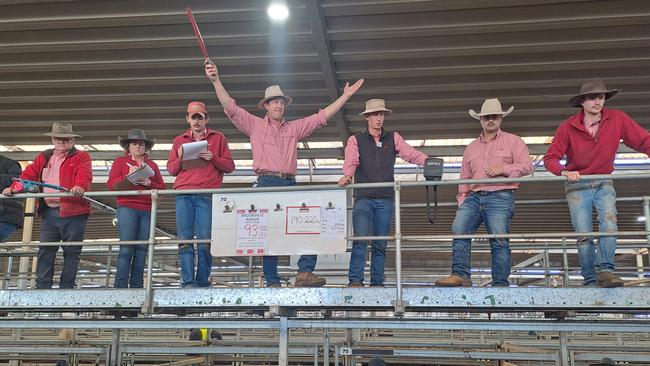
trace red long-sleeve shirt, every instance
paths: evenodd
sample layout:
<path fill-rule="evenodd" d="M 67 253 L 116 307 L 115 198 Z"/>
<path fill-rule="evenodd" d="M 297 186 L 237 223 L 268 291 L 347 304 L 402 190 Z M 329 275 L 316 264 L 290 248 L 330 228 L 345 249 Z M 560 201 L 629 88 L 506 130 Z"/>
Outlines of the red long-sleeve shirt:
<path fill-rule="evenodd" d="M 107 185 L 110 190 L 116 190 L 115 185 L 127 177 L 129 173 L 130 167 L 140 165 L 125 151 L 125 155 L 116 159 L 113 164 L 110 171 Z M 117 196 L 117 204 L 123 206 L 135 209 L 151 211 L 151 196 L 147 194 L 143 195 L 131 196 Z M 154 171 L 154 175 L 150 179 L 151 183 L 148 187 L 144 185 L 131 185 L 131 190 L 165 189 L 164 181 L 157 164 L 146 156 L 144 162 Z"/>
<path fill-rule="evenodd" d="M 585 127 L 583 121 L 584 113 L 582 109 L 575 115 L 569 118 L 560 125 L 551 144 L 544 158 L 544 163 L 547 170 L 556 175 L 560 175 L 563 170 L 576 171 L 583 175 L 608 174 L 614 171 L 613 163 L 621 138 L 624 144 L 637 151 L 650 155 L 650 133 L 640 126 L 621 110 L 607 109 L 603 108 L 601 112 L 601 122 L 596 135 L 592 137 Z M 566 154 L 567 160 L 567 165 L 563 166 L 560 161 Z"/>
<path fill-rule="evenodd" d="M 221 187 L 224 173 L 231 173 L 235 168 L 234 162 L 225 137 L 223 134 L 215 130 L 207 129 L 207 137 L 203 138 L 208 141 L 208 150 L 212 152 L 213 156 L 209 163 L 204 166 L 185 170 L 182 170 L 182 160 L 178 155 L 178 149 L 182 144 L 187 143 L 194 142 L 191 129 L 189 129 L 184 133 L 176 137 L 173 141 L 173 145 L 168 158 L 167 169 L 170 175 L 177 177 L 173 186 L 174 189 L 193 189 L 216 188 Z"/>
<path fill-rule="evenodd" d="M 91 157 L 87 152 L 78 150 L 73 147 L 66 155 L 59 171 L 59 185 L 66 188 L 70 189 L 76 186 L 82 187 L 85 191 L 89 191 L 92 181 L 92 168 Z M 59 213 L 61 217 L 67 217 L 88 214 L 91 212 L 90 203 L 82 197 L 70 196 L 60 197 L 60 209 Z M 47 150 L 38 154 L 33 163 L 27 166 L 19 178 L 29 180 L 42 182 L 41 176 L 46 164 L 49 160 L 54 150 Z"/>

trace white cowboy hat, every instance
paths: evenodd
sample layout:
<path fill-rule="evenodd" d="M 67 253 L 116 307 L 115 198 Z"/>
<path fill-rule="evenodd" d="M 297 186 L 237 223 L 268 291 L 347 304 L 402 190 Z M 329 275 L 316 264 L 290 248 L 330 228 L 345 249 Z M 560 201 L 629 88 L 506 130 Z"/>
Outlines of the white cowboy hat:
<path fill-rule="evenodd" d="M 500 101 L 496 97 L 491 99 L 486 99 L 483 104 L 481 108 L 481 112 L 478 113 L 471 109 L 469 111 L 470 116 L 478 120 L 480 120 L 482 116 L 491 115 L 502 115 L 502 117 L 506 117 L 508 115 L 514 110 L 514 106 L 511 106 L 507 111 L 503 111 Z"/>
<path fill-rule="evenodd" d="M 271 85 L 265 89 L 265 95 L 263 99 L 257 104 L 260 109 L 264 109 L 264 104 L 268 101 L 273 98 L 280 97 L 284 98 L 285 102 L 285 107 L 289 106 L 292 102 L 292 98 L 284 94 L 279 85 Z"/>

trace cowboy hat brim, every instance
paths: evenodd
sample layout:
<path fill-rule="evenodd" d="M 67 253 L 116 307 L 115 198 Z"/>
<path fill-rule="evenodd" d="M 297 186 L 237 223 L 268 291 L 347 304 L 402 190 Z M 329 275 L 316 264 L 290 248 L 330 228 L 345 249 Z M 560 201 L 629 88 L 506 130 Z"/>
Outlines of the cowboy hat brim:
<path fill-rule="evenodd" d="M 266 102 L 272 99 L 280 97 L 284 98 L 285 102 L 285 107 L 288 107 L 292 102 L 292 98 L 288 96 L 276 95 L 278 96 L 273 96 L 266 98 L 262 99 L 258 104 L 258 108 L 264 110 L 265 110 L 264 105 Z"/>
<path fill-rule="evenodd" d="M 569 105 L 573 107 L 582 107 L 580 103 L 580 99 L 587 95 L 594 94 L 605 94 L 605 100 L 608 100 L 612 98 L 617 95 L 620 91 L 620 89 L 614 89 L 612 90 L 598 90 L 590 91 L 586 93 L 582 93 L 575 96 L 569 99 Z"/>
<path fill-rule="evenodd" d="M 503 117 L 505 117 L 510 114 L 514 110 L 514 106 L 512 106 L 506 111 L 491 112 L 481 113 L 477 113 L 475 110 L 471 109 L 468 111 L 470 116 L 478 120 L 480 120 L 482 116 L 489 115 L 499 114 Z"/>
<path fill-rule="evenodd" d="M 129 144 L 131 140 L 141 140 L 145 142 L 145 149 L 147 150 L 151 150 L 151 149 L 155 144 L 155 139 L 153 140 L 144 139 L 126 138 L 118 137 L 118 142 L 122 147 L 124 150 L 128 150 L 128 144 Z"/>
<path fill-rule="evenodd" d="M 371 110 L 366 110 L 358 114 L 360 116 L 364 116 L 367 114 L 380 111 L 383 111 L 388 115 L 392 114 L 393 111 L 389 109 L 385 108 L 381 108 L 377 109 Z"/>
<path fill-rule="evenodd" d="M 81 135 L 70 133 L 58 133 L 50 132 L 43 135 L 53 137 L 70 138 L 72 137 L 79 138 L 81 137 Z"/>

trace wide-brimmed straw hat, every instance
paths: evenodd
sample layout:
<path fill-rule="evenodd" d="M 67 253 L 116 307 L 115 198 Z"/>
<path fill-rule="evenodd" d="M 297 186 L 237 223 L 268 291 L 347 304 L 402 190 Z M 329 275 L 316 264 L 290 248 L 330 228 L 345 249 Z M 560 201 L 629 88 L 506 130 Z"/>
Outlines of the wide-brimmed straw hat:
<path fill-rule="evenodd" d="M 569 104 L 573 107 L 581 107 L 581 99 L 587 95 L 592 94 L 605 94 L 605 100 L 611 99 L 620 92 L 620 89 L 607 90 L 604 81 L 600 79 L 591 79 L 593 80 L 588 80 L 583 83 L 578 94 L 569 99 Z"/>
<path fill-rule="evenodd" d="M 500 101 L 496 98 L 492 98 L 490 99 L 486 99 L 482 105 L 480 113 L 478 113 L 471 108 L 469 111 L 470 116 L 478 120 L 480 120 L 482 116 L 491 115 L 502 115 L 502 117 L 506 117 L 508 115 L 514 110 L 514 106 L 511 106 L 507 111 L 503 111 Z"/>
<path fill-rule="evenodd" d="M 71 123 L 64 123 L 54 122 L 52 126 L 52 132 L 46 133 L 43 135 L 54 137 L 68 138 L 77 137 L 82 137 L 79 135 L 74 133 Z"/>
<path fill-rule="evenodd" d="M 379 111 L 383 111 L 387 114 L 391 114 L 392 110 L 386 108 L 385 105 L 385 100 L 383 99 L 371 99 L 365 102 L 365 109 L 363 112 L 359 113 L 359 116 L 363 116 L 366 114 L 375 112 Z"/>
<path fill-rule="evenodd" d="M 285 107 L 289 106 L 292 102 L 292 98 L 284 94 L 279 85 L 271 85 L 265 89 L 265 94 L 263 99 L 257 104 L 260 109 L 264 109 L 264 104 L 270 100 L 274 98 L 281 97 L 285 100 Z"/>
<path fill-rule="evenodd" d="M 153 147 L 155 143 L 155 139 L 152 140 L 147 138 L 145 132 L 141 129 L 132 129 L 127 132 L 127 137 L 123 138 L 124 137 L 118 137 L 118 143 L 126 150 L 128 150 L 128 146 L 131 140 L 143 140 L 145 144 L 145 150 L 149 150 Z"/>

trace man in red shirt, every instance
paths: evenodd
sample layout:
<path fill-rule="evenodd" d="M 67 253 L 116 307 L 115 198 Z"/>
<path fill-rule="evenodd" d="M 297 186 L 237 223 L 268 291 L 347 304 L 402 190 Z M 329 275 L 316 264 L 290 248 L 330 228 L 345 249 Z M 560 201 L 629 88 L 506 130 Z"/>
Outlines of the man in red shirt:
<path fill-rule="evenodd" d="M 553 174 L 566 176 L 568 181 L 565 185 L 567 201 L 570 210 L 572 223 L 576 232 L 592 232 L 593 208 L 598 212 L 599 232 L 617 232 L 616 194 L 612 180 L 600 180 L 580 181 L 580 175 L 609 174 L 614 170 L 613 164 L 620 141 L 634 150 L 650 155 L 650 134 L 622 111 L 604 108 L 605 101 L 615 96 L 620 90 L 608 90 L 602 80 L 596 79 L 583 82 L 579 93 L 568 101 L 570 105 L 580 109 L 578 113 L 564 121 L 559 127 L 544 159 L 546 169 Z M 614 274 L 616 241 L 616 236 L 599 237 L 597 250 L 592 237 L 578 237 L 578 254 L 585 286 L 614 287 L 623 286 L 623 281 Z M 566 165 L 561 165 L 560 160 L 566 155 Z"/>
<path fill-rule="evenodd" d="M 177 177 L 172 188 L 177 189 L 195 189 L 218 188 L 222 186 L 223 174 L 230 173 L 236 168 L 225 136 L 220 132 L 207 128 L 209 117 L 204 103 L 195 101 L 188 104 L 186 119 L 190 127 L 187 131 L 175 138 L 168 158 L 167 167 L 169 174 Z M 177 233 L 178 239 L 211 239 L 211 228 L 212 200 L 210 194 L 182 194 L 176 196 L 176 211 Z M 198 249 L 196 271 L 194 265 L 196 249 L 193 244 L 179 244 L 179 259 L 181 270 L 181 287 L 209 287 L 212 262 L 212 257 L 210 251 L 210 244 L 197 244 Z M 204 164 L 198 164 L 183 166 L 183 144 L 207 140 L 207 150 L 198 153 L 199 160 L 204 160 Z"/>
<path fill-rule="evenodd" d="M 20 177 L 24 179 L 46 183 L 67 188 L 74 196 L 50 197 L 38 200 L 38 211 L 42 220 L 40 230 L 40 242 L 46 242 L 73 241 L 78 242 L 83 240 L 87 221 L 91 211 L 89 202 L 81 196 L 89 189 L 92 182 L 92 172 L 91 157 L 87 152 L 75 149 L 75 139 L 81 136 L 74 133 L 70 123 L 55 123 L 52 127 L 52 132 L 44 135 L 50 136 L 54 148 L 46 150 L 38 154 L 33 163 L 26 167 Z M 39 246 L 37 257 L 36 280 L 36 288 L 45 289 L 53 288 L 54 264 L 58 246 Z M 62 245 L 64 262 L 60 278 L 59 288 L 65 289 L 74 288 L 82 245 Z M 14 182 L 11 186 L 3 191 L 3 195 L 10 195 L 21 190 L 18 183 Z M 42 191 L 46 193 L 60 192 L 59 190 L 45 187 Z"/>

